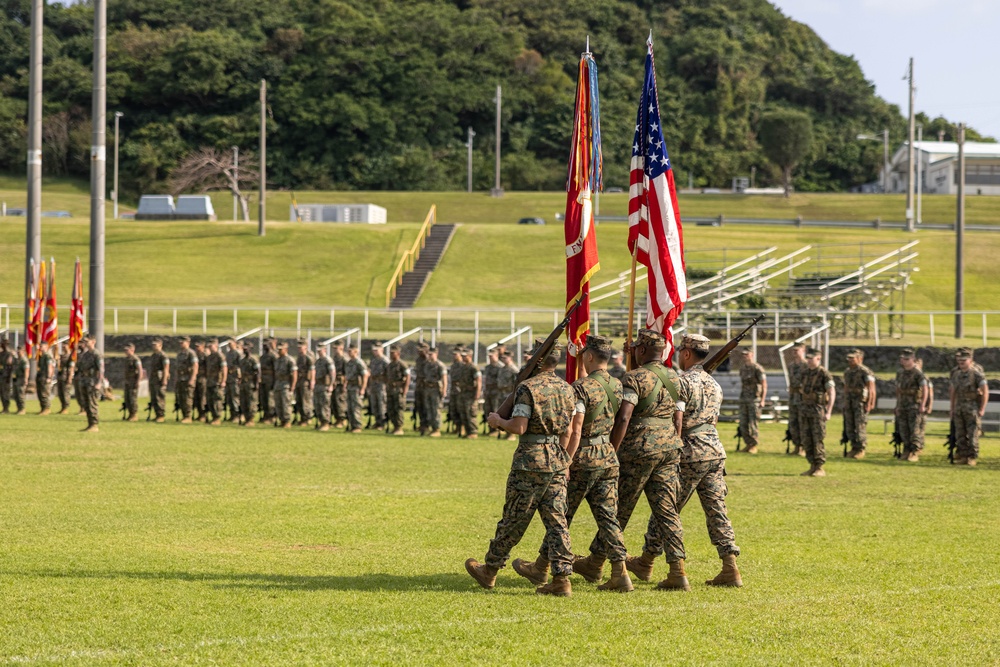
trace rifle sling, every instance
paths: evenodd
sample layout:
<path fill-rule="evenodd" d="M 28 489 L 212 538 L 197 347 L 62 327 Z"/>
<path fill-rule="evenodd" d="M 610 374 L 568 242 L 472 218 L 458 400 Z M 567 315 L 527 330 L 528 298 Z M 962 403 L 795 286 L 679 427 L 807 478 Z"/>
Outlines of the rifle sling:
<path fill-rule="evenodd" d="M 667 372 L 666 368 L 659 365 L 655 362 L 650 362 L 642 367 L 653 372 L 657 379 L 653 389 L 647 396 L 640 400 L 635 409 L 635 414 L 641 414 L 650 408 L 658 395 L 659 391 L 661 387 L 666 388 L 669 394 L 676 404 L 679 396 L 677 387 L 673 380 Z"/>

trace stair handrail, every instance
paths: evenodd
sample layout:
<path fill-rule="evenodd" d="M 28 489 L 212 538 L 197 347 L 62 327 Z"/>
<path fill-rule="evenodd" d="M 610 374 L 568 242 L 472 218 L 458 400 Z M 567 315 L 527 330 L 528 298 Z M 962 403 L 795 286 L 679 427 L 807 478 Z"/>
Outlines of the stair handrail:
<path fill-rule="evenodd" d="M 395 297 L 398 286 L 402 284 L 403 277 L 405 273 L 412 271 L 419 256 L 426 244 L 426 240 L 430 233 L 432 227 L 436 222 L 436 205 L 431 205 L 426 217 L 411 248 L 403 253 L 386 289 L 386 300 L 385 307 L 390 308 L 392 299 Z"/>

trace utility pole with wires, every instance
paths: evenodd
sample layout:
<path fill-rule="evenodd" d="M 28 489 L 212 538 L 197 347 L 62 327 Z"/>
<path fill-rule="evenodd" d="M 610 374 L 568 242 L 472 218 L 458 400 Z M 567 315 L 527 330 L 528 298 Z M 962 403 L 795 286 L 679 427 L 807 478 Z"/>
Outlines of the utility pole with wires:
<path fill-rule="evenodd" d="M 491 191 L 491 196 L 496 197 L 502 197 L 504 193 L 501 187 L 500 177 L 501 157 L 501 113 L 502 103 L 501 105 L 502 89 L 498 83 L 497 87 L 495 100 L 496 106 L 496 121 L 495 166 L 495 183 L 494 187 Z"/>
<path fill-rule="evenodd" d="M 259 207 L 259 217 L 258 236 L 262 237 L 265 236 L 266 199 L 266 105 L 267 93 L 266 80 L 262 78 L 260 86 L 260 184 Z"/>
<path fill-rule="evenodd" d="M 27 306 L 27 294 L 34 270 L 41 262 L 41 178 L 42 156 L 42 96 L 43 52 L 43 20 L 44 0 L 33 0 L 31 5 L 29 78 L 27 177 L 26 240 L 25 273 L 25 302 Z M 29 330 L 33 314 L 25 307 L 25 333 Z"/>
<path fill-rule="evenodd" d="M 955 336 L 956 340 L 961 340 L 964 336 L 964 324 L 963 320 L 964 302 L 964 236 L 965 214 L 965 179 L 966 175 L 965 142 L 965 123 L 958 125 L 957 137 L 958 151 L 958 156 L 956 230 L 956 269 Z"/>
<path fill-rule="evenodd" d="M 89 333 L 95 338 L 98 351 L 104 353 L 105 253 L 105 201 L 106 179 L 106 118 L 107 84 L 106 80 L 107 58 L 107 0 L 94 0 L 94 35 L 92 111 L 93 124 L 91 154 L 90 264 L 90 295 L 88 317 Z"/>
<path fill-rule="evenodd" d="M 904 78 L 908 80 L 909 92 L 908 144 L 908 169 L 906 211 L 906 231 L 911 232 L 915 231 L 914 216 L 915 166 L 914 162 L 915 152 L 914 142 L 915 126 L 914 104 L 915 92 L 913 72 L 914 72 L 914 60 L 911 56 L 909 60 L 908 74 Z"/>

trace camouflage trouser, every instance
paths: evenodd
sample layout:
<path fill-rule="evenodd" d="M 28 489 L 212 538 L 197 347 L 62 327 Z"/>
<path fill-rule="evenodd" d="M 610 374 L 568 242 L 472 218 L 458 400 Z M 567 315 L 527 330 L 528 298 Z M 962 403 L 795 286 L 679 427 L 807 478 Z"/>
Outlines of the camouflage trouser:
<path fill-rule="evenodd" d="M 231 422 L 238 420 L 241 413 L 241 393 L 239 383 L 234 381 L 227 381 L 226 387 L 225 398 L 226 404 L 229 412 Z"/>
<path fill-rule="evenodd" d="M 11 379 L 8 377 L 0 377 L 0 406 L 3 412 L 8 412 L 12 394 L 12 388 Z"/>
<path fill-rule="evenodd" d="M 847 398 L 843 413 L 844 425 L 847 435 L 850 440 L 852 450 L 865 450 L 867 443 L 867 426 L 868 416 L 866 410 L 866 401 L 856 398 Z"/>
<path fill-rule="evenodd" d="M 620 454 L 620 476 L 618 486 L 619 498 L 617 516 L 621 530 L 625 530 L 641 495 L 645 493 L 652 512 L 645 537 L 644 551 L 656 556 L 664 552 L 669 563 L 685 558 L 683 542 L 683 531 L 679 515 L 678 496 L 680 488 L 679 472 L 680 450 L 676 449 L 637 459 L 622 458 Z M 590 552 L 610 558 L 611 550 L 599 533 L 590 546 Z"/>
<path fill-rule="evenodd" d="M 207 384 L 205 396 L 207 412 L 210 414 L 212 420 L 221 420 L 224 413 L 224 386 L 217 384 Z"/>
<path fill-rule="evenodd" d="M 292 418 L 292 408 L 293 394 L 289 383 L 285 382 L 276 382 L 273 388 L 273 395 L 275 415 L 275 424 L 283 426 L 291 422 Z"/>
<path fill-rule="evenodd" d="M 739 428 L 743 439 L 747 447 L 755 446 L 759 444 L 759 425 L 761 410 L 759 400 L 740 399 L 739 410 Z"/>
<path fill-rule="evenodd" d="M 27 386 L 21 382 L 12 382 L 12 397 L 18 412 L 25 409 L 25 402 Z"/>
<path fill-rule="evenodd" d="M 493 388 L 484 388 L 483 399 L 484 398 L 483 407 L 484 414 L 488 415 L 493 412 L 495 412 L 500 403 L 497 398 L 497 391 Z"/>
<path fill-rule="evenodd" d="M 569 576 L 572 572 L 572 554 L 566 514 L 566 471 L 546 472 L 511 470 L 507 479 L 505 503 L 502 518 L 497 524 L 495 536 L 491 541 L 485 560 L 486 565 L 498 569 L 503 568 L 510 555 L 511 550 L 520 542 L 536 511 L 540 514 L 546 533 L 544 542 L 548 549 L 547 555 L 554 576 Z"/>
<path fill-rule="evenodd" d="M 156 384 L 150 383 L 149 387 L 150 393 L 150 400 L 152 404 L 155 418 L 163 418 L 165 415 L 165 389 L 163 385 L 158 383 Z"/>
<path fill-rule="evenodd" d="M 394 429 L 401 429 L 405 420 L 405 405 L 406 399 L 401 387 L 396 388 L 390 387 L 387 393 L 387 419 L 392 425 Z"/>
<path fill-rule="evenodd" d="M 199 418 L 206 417 L 208 408 L 207 393 L 207 379 L 200 377 L 196 381 L 193 394 L 193 406 Z"/>
<path fill-rule="evenodd" d="M 82 379 L 77 375 L 74 380 L 74 392 L 75 398 L 78 404 L 80 413 L 86 413 L 86 392 L 83 386 Z"/>
<path fill-rule="evenodd" d="M 308 389 L 308 380 L 297 381 L 295 388 L 295 414 L 297 415 L 299 423 L 308 423 L 313 417 L 314 406 L 313 405 L 313 392 Z"/>
<path fill-rule="evenodd" d="M 88 424 L 88 426 L 95 426 L 99 424 L 99 403 L 102 391 L 94 386 L 91 380 L 86 380 L 82 385 L 85 395 L 85 408 Z"/>
<path fill-rule="evenodd" d="M 618 562 L 625 560 L 627 554 L 617 517 L 619 468 L 615 466 L 610 468 L 585 470 L 571 469 L 567 487 L 565 519 L 567 527 L 571 524 L 576 512 L 585 498 L 587 501 L 598 527 L 598 535 L 602 543 L 607 545 L 609 553 L 608 560 Z M 547 534 L 539 553 L 545 558 L 551 550 L 552 546 Z"/>
<path fill-rule="evenodd" d="M 273 380 L 262 380 L 259 389 L 259 406 L 263 413 L 263 420 L 274 420 Z"/>
<path fill-rule="evenodd" d="M 476 403 L 473 392 L 463 390 L 456 393 L 454 397 L 453 419 L 455 419 L 457 427 L 463 435 L 467 435 L 477 433 L 476 414 Z"/>
<path fill-rule="evenodd" d="M 802 445 L 802 441 L 800 431 L 800 422 L 801 402 L 796 395 L 789 398 L 788 409 L 788 430 L 793 445 L 797 447 Z"/>
<path fill-rule="evenodd" d="M 725 501 L 728 491 L 725 479 L 725 459 L 695 462 L 681 462 L 680 469 L 681 490 L 679 494 L 679 508 L 683 509 L 694 493 L 697 493 L 706 517 L 707 527 L 711 542 L 716 548 L 720 558 L 730 554 L 740 556 L 740 549 L 735 543 L 735 537 L 731 522 L 728 517 Z"/>
<path fill-rule="evenodd" d="M 138 384 L 132 385 L 126 384 L 123 389 L 124 395 L 124 402 L 126 406 L 127 417 L 131 418 L 137 414 L 139 409 L 138 398 L 139 389 Z"/>
<path fill-rule="evenodd" d="M 251 384 L 241 384 L 240 391 L 240 407 L 244 423 L 255 422 L 257 418 L 258 408 L 258 389 Z"/>
<path fill-rule="evenodd" d="M 818 403 L 803 403 L 799 416 L 800 434 L 802 438 L 802 445 L 805 449 L 807 460 L 814 465 L 823 465 L 826 461 L 824 440 L 826 433 L 825 406 Z"/>
<path fill-rule="evenodd" d="M 50 390 L 51 386 L 47 378 L 36 378 L 36 395 L 42 410 L 49 409 L 51 404 L 51 394 Z"/>
<path fill-rule="evenodd" d="M 179 380 L 175 387 L 176 401 L 180 409 L 182 419 L 189 419 L 192 417 L 193 403 L 193 393 L 194 389 L 189 380 Z"/>
<path fill-rule="evenodd" d="M 313 393 L 313 406 L 315 410 L 315 415 L 320 426 L 329 425 L 331 422 L 331 393 L 332 387 L 318 383 L 314 388 Z"/>
<path fill-rule="evenodd" d="M 915 403 L 910 405 L 900 405 L 898 414 L 895 421 L 906 453 L 915 452 L 920 452 L 923 448 L 923 440 L 921 424 L 921 416 Z"/>
<path fill-rule="evenodd" d="M 429 424 L 424 410 L 425 402 L 425 391 L 418 381 L 414 389 L 414 409 L 417 415 L 417 424 L 419 428 L 424 428 Z"/>
<path fill-rule="evenodd" d="M 440 412 L 441 394 L 435 387 L 425 387 L 422 392 L 422 409 L 421 413 L 424 420 L 424 425 L 433 431 L 440 431 Z"/>
<path fill-rule="evenodd" d="M 380 429 L 386 425 L 387 401 L 386 385 L 380 382 L 376 382 L 369 385 L 369 403 L 376 427 Z"/>
<path fill-rule="evenodd" d="M 335 385 L 332 392 L 332 411 L 334 422 L 341 422 L 348 419 L 348 410 L 347 387 L 338 382 Z"/>
<path fill-rule="evenodd" d="M 922 451 L 925 445 L 925 439 L 927 418 L 927 414 L 921 412 L 917 415 L 916 426 L 916 441 L 917 447 L 916 451 L 918 452 Z"/>
<path fill-rule="evenodd" d="M 363 425 L 362 423 L 363 409 L 363 397 L 360 386 L 352 385 L 347 387 L 347 411 L 348 425 L 350 430 L 362 429 Z"/>
<path fill-rule="evenodd" d="M 967 404 L 957 403 L 954 413 L 956 452 L 956 458 L 977 459 L 979 452 L 979 433 L 981 422 L 978 412 L 978 404 L 972 403 Z"/>

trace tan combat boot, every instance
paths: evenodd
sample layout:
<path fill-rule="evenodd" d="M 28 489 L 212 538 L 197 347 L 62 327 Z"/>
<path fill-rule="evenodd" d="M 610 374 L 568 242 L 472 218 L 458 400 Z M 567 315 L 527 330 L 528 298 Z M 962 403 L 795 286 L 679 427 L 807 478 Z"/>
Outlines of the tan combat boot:
<path fill-rule="evenodd" d="M 43 416 L 51 414 L 51 412 L 50 408 L 44 408 L 46 409 L 42 409 L 39 413 L 39 416 Z"/>
<path fill-rule="evenodd" d="M 810 476 L 815 477 L 825 477 L 827 474 L 822 465 L 818 465 L 813 467 L 815 468 L 811 471 Z"/>
<path fill-rule="evenodd" d="M 186 417 L 182 419 L 180 423 L 183 424 L 189 424 L 193 423 L 192 419 L 190 417 Z"/>
<path fill-rule="evenodd" d="M 656 586 L 657 590 L 676 591 L 691 591 L 691 587 L 686 576 L 684 565 L 684 559 L 669 563 L 670 568 L 667 578 L 662 581 Z"/>
<path fill-rule="evenodd" d="M 244 427 L 248 427 L 251 428 L 255 427 L 255 421 L 251 420 L 244 423 Z"/>
<path fill-rule="evenodd" d="M 136 415 L 131 415 L 128 419 L 127 421 L 130 422 L 138 422 L 138 416 Z"/>
<path fill-rule="evenodd" d="M 810 464 L 810 468 L 806 471 L 802 473 L 800 473 L 800 476 L 812 476 L 817 467 L 814 465 Z"/>
<path fill-rule="evenodd" d="M 537 594 L 542 595 L 550 595 L 558 597 L 571 597 L 572 593 L 571 583 L 568 576 L 553 576 L 552 581 L 535 589 Z"/>
<path fill-rule="evenodd" d="M 912 451 L 907 455 L 906 460 L 908 462 L 919 462 L 919 455 L 916 451 Z"/>
<path fill-rule="evenodd" d="M 801 457 L 806 457 L 806 452 L 804 447 L 800 446 L 796 449 L 796 454 Z"/>
<path fill-rule="evenodd" d="M 655 556 L 644 551 L 640 557 L 626 557 L 626 569 L 642 581 L 650 581 L 655 560 Z"/>
<path fill-rule="evenodd" d="M 24 415 L 26 415 L 26 411 L 23 409 L 19 409 L 15 414 L 19 416 Z"/>
<path fill-rule="evenodd" d="M 466 571 L 477 581 L 482 588 L 489 590 L 493 589 L 495 585 L 497 570 L 485 564 L 481 564 L 472 557 L 465 562 Z"/>
<path fill-rule="evenodd" d="M 437 438 L 441 437 L 441 431 L 439 430 L 434 430 L 428 435 L 433 438 Z"/>
<path fill-rule="evenodd" d="M 513 568 L 517 573 L 537 586 L 541 586 L 545 585 L 548 579 L 549 563 L 547 559 L 539 555 L 534 563 L 531 563 L 521 559 L 515 559 L 512 563 Z"/>
<path fill-rule="evenodd" d="M 159 424 L 165 423 L 165 418 L 163 417 L 158 417 L 155 419 L 155 423 L 161 423 Z"/>
<path fill-rule="evenodd" d="M 99 432 L 99 428 L 97 424 L 86 427 L 88 428 L 83 429 L 83 432 L 91 433 L 95 433 Z"/>
<path fill-rule="evenodd" d="M 68 409 L 63 408 L 59 413 L 56 414 L 61 415 L 67 415 L 68 413 Z"/>
<path fill-rule="evenodd" d="M 590 583 L 596 583 L 600 582 L 603 576 L 603 566 L 605 562 L 606 558 L 593 553 L 586 557 L 580 556 L 575 556 L 572 566 L 574 573 L 581 575 L 584 579 Z"/>
<path fill-rule="evenodd" d="M 975 458 L 971 458 L 967 459 L 965 464 L 968 466 L 973 467 L 977 466 L 977 459 Z"/>
<path fill-rule="evenodd" d="M 849 456 L 854 459 L 859 460 L 865 458 L 866 453 L 864 449 L 858 449 L 851 452 Z"/>
<path fill-rule="evenodd" d="M 221 425 L 221 420 L 219 419 L 213 419 L 209 424 L 213 426 L 217 426 Z"/>
<path fill-rule="evenodd" d="M 317 430 L 321 432 L 328 432 L 330 428 L 328 424 L 324 424 L 320 426 L 319 426 Z"/>
<path fill-rule="evenodd" d="M 478 438 L 478 434 L 476 433 L 471 433 L 466 436 L 466 439 L 474 440 Z"/>
<path fill-rule="evenodd" d="M 742 587 L 742 581 L 741 576 L 736 564 L 736 557 L 733 553 L 722 557 L 722 570 L 716 577 L 710 580 L 706 581 L 706 585 L 713 586 Z"/>
<path fill-rule="evenodd" d="M 758 449 L 757 445 L 753 445 L 746 448 L 745 447 L 744 453 L 754 455 L 758 453 Z"/>
<path fill-rule="evenodd" d="M 404 435 L 404 430 L 401 428 L 394 430 L 392 433 L 393 436 L 400 436 Z"/>
<path fill-rule="evenodd" d="M 608 582 L 597 587 L 600 591 L 611 591 L 624 593 L 634 591 L 633 585 L 626 569 L 624 561 L 611 563 L 611 577 Z"/>

